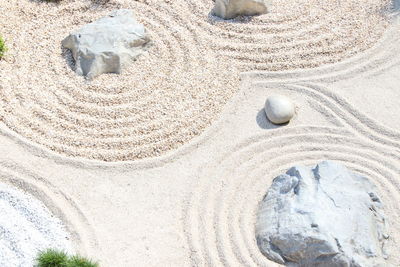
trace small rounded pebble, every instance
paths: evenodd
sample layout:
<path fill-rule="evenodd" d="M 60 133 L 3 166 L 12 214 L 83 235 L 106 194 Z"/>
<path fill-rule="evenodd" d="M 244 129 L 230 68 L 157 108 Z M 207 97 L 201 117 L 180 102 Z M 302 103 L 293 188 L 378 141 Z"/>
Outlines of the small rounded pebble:
<path fill-rule="evenodd" d="M 269 97 L 268 97 L 265 104 L 265 112 L 267 116 L 267 117 L 272 123 L 277 124 L 281 124 L 289 122 L 294 115 L 295 111 L 295 109 L 294 105 L 290 99 L 285 96 L 281 95 L 273 95 Z"/>

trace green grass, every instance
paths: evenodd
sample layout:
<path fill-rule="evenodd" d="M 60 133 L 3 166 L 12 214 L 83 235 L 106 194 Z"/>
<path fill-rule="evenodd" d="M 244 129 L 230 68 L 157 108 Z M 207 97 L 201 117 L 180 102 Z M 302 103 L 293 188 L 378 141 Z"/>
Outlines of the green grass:
<path fill-rule="evenodd" d="M 77 256 L 73 256 L 68 260 L 67 265 L 67 267 L 97 267 L 99 266 L 98 263 L 95 262 L 89 259 L 83 258 L 85 257 Z"/>
<path fill-rule="evenodd" d="M 4 58 L 4 55 L 7 50 L 7 48 L 4 41 L 2 37 L 0 35 L 0 60 L 3 56 Z"/>
<path fill-rule="evenodd" d="M 57 250 L 51 249 L 46 250 L 39 253 L 36 259 L 37 264 L 36 267 L 99 267 L 98 263 L 80 256 L 78 255 L 72 256 L 68 256 L 65 252 Z"/>
<path fill-rule="evenodd" d="M 66 253 L 62 251 L 58 251 L 53 249 L 48 249 L 48 250 L 40 252 L 37 258 L 37 263 L 38 261 L 37 267 L 67 267 L 68 257 Z"/>

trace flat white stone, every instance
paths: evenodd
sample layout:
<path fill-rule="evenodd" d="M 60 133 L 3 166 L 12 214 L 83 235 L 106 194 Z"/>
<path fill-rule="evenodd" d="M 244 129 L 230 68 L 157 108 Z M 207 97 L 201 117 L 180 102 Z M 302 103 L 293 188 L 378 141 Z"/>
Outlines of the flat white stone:
<path fill-rule="evenodd" d="M 382 204 L 376 192 L 376 188 L 365 177 L 352 173 L 343 165 L 329 161 L 323 161 L 313 168 L 301 166 L 293 167 L 284 174 L 276 177 L 260 205 L 258 215 L 256 227 L 256 239 L 261 252 L 268 258 L 279 263 L 295 266 L 388 266 L 385 261 L 386 255 L 383 249 L 385 242 L 388 237 L 386 233 L 386 224 L 382 208 Z"/>
<path fill-rule="evenodd" d="M 289 122 L 291 120 L 295 113 L 295 109 L 294 105 L 290 99 L 285 96 L 281 95 L 273 95 L 267 98 L 265 105 L 265 112 L 267 116 L 267 117 L 272 123 L 277 124 L 281 124 Z"/>
<path fill-rule="evenodd" d="M 224 19 L 231 19 L 236 17 L 240 15 L 244 15 L 249 16 L 258 15 L 267 13 L 267 6 L 264 0 L 216 0 L 213 12 L 215 15 Z"/>

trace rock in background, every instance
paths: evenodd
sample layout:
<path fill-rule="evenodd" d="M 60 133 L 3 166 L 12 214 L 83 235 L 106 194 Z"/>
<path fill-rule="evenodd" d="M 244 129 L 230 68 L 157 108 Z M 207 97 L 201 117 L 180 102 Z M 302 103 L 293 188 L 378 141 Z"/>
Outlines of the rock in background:
<path fill-rule="evenodd" d="M 256 239 L 261 252 L 268 258 L 279 263 L 294 266 L 385 266 L 385 260 L 386 256 L 383 250 L 385 241 L 388 237 L 385 232 L 385 220 L 382 209 L 382 204 L 376 193 L 375 187 L 364 177 L 350 172 L 343 166 L 335 162 L 325 161 L 312 168 L 300 166 L 293 167 L 286 173 L 275 178 L 265 197 L 260 205 L 256 228 Z"/>
<path fill-rule="evenodd" d="M 62 41 L 62 45 L 72 51 L 76 66 L 76 73 L 91 79 L 103 73 L 120 73 L 123 66 L 133 60 L 144 51 L 145 45 L 149 42 L 149 38 L 144 26 L 138 23 L 134 18 L 131 10 L 122 9 L 113 11 L 111 14 L 92 23 L 86 25 L 71 34 Z"/>
<path fill-rule="evenodd" d="M 215 15 L 224 19 L 231 19 L 241 15 L 250 16 L 263 14 L 267 13 L 267 6 L 264 0 L 216 0 L 213 12 Z"/>

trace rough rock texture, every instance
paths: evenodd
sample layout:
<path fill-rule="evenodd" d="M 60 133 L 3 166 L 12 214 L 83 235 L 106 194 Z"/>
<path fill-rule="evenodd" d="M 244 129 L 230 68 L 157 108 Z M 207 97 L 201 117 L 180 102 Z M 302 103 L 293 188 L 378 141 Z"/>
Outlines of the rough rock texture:
<path fill-rule="evenodd" d="M 272 123 L 277 124 L 281 124 L 289 122 L 294 115 L 295 113 L 295 109 L 294 105 L 290 99 L 284 96 L 280 95 L 273 95 L 267 98 L 265 105 L 265 112 L 268 118 Z"/>
<path fill-rule="evenodd" d="M 267 6 L 264 0 L 216 0 L 213 12 L 215 15 L 224 19 L 231 19 L 236 17 L 240 15 L 244 15 L 248 16 L 264 14 L 267 13 Z"/>
<path fill-rule="evenodd" d="M 400 0 L 395 0 L 394 3 L 394 7 L 396 11 L 399 11 L 400 9 Z"/>
<path fill-rule="evenodd" d="M 134 18 L 131 10 L 123 9 L 113 11 L 111 14 L 85 26 L 71 34 L 62 41 L 63 46 L 71 50 L 76 64 L 76 73 L 85 76 L 90 79 L 103 73 L 120 73 L 122 67 L 143 52 L 145 45 L 149 42 L 149 38 L 143 25 L 139 24 Z"/>
<path fill-rule="evenodd" d="M 385 221 L 382 209 L 382 204 L 375 191 L 374 187 L 366 178 L 350 172 L 343 166 L 334 162 L 324 161 L 312 169 L 307 167 L 299 166 L 291 168 L 288 172 L 275 178 L 260 206 L 256 228 L 256 236 L 258 245 L 261 251 L 267 258 L 282 264 L 286 263 L 291 266 L 386 266 L 384 260 L 386 256 L 383 250 L 385 241 L 388 237 L 385 232 Z"/>

